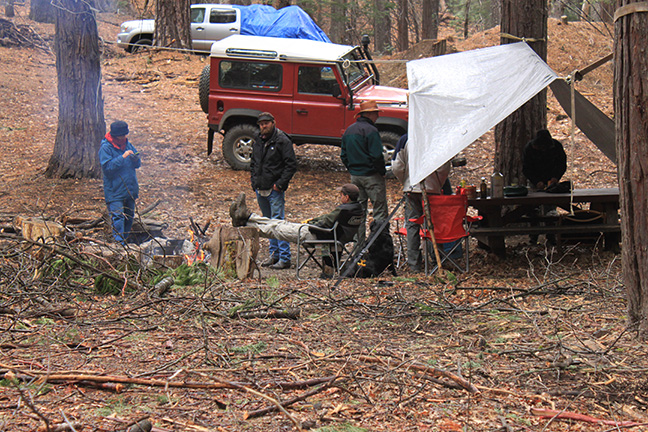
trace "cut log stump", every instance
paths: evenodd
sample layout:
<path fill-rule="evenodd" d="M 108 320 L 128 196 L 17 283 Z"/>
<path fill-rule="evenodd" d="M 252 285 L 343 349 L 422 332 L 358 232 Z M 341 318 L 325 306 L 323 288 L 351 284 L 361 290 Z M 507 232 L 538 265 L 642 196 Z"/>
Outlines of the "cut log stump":
<path fill-rule="evenodd" d="M 259 249 L 259 234 L 257 228 L 245 227 L 218 226 L 211 239 L 202 248 L 212 253 L 209 262 L 213 267 L 220 268 L 230 273 L 236 274 L 237 278 L 242 279 L 253 277 L 255 268 L 260 276 L 260 272 L 256 263 L 256 259 Z"/>

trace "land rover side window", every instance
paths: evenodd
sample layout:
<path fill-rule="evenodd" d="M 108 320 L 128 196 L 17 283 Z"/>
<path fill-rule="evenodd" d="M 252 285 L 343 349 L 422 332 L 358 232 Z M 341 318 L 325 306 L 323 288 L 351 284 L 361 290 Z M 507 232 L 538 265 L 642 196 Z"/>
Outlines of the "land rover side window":
<path fill-rule="evenodd" d="M 224 10 L 212 9 L 210 15 L 210 23 L 218 24 L 223 23 L 231 23 L 236 22 L 236 10 Z"/>
<path fill-rule="evenodd" d="M 191 8 L 191 23 L 199 24 L 204 22 L 205 12 L 205 8 Z"/>
<path fill-rule="evenodd" d="M 275 63 L 236 61 L 224 60 L 220 62 L 219 77 L 219 85 L 223 88 L 249 89 L 271 91 L 280 91 L 282 82 L 282 65 Z"/>
<path fill-rule="evenodd" d="M 332 95 L 334 87 L 339 87 L 332 68 L 328 66 L 300 66 L 298 72 L 298 92 L 300 93 L 321 94 Z"/>

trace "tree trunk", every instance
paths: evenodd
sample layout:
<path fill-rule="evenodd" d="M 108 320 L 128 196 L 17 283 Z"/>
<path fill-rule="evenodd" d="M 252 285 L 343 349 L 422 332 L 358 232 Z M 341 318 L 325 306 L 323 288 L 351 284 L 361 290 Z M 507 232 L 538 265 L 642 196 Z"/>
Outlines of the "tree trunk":
<path fill-rule="evenodd" d="M 549 17 L 557 19 L 560 19 L 564 14 L 565 4 L 564 6 L 563 0 L 550 0 L 550 8 Z"/>
<path fill-rule="evenodd" d="M 60 0 L 56 12 L 55 41 L 56 66 L 58 82 L 58 94 L 59 102 L 57 131 L 53 153 L 50 159 L 46 172 L 46 177 L 69 178 L 98 178 L 101 173 L 98 157 L 98 152 L 101 140 L 105 132 L 105 125 L 101 81 L 100 53 L 98 32 L 92 0 Z"/>
<path fill-rule="evenodd" d="M 383 53 L 389 49 L 391 45 L 391 21 L 389 9 L 387 7 L 387 0 L 374 0 L 375 9 L 374 16 L 374 50 L 378 53 Z"/>
<path fill-rule="evenodd" d="M 398 49 L 400 51 L 406 51 L 409 47 L 409 25 L 408 27 L 409 10 L 408 8 L 409 0 L 399 0 L 399 5 L 397 13 L 398 20 L 397 25 L 398 33 L 397 37 Z"/>
<path fill-rule="evenodd" d="M 5 15 L 7 18 L 11 18 L 15 16 L 14 5 L 14 0 L 7 0 L 7 2 L 5 6 Z"/>
<path fill-rule="evenodd" d="M 345 38 L 346 16 L 346 0 L 334 0 L 331 4 L 331 15 L 329 32 L 329 36 L 332 42 L 340 44 L 346 42 Z"/>
<path fill-rule="evenodd" d="M 439 0 L 422 0 L 421 35 L 421 39 L 437 39 L 438 33 L 438 22 Z"/>
<path fill-rule="evenodd" d="M 521 184 L 527 184 L 522 172 L 522 156 L 524 145 L 534 137 L 537 130 L 546 128 L 546 115 L 547 103 L 546 90 L 543 90 L 495 127 L 495 141 L 496 145 L 494 165 L 496 171 L 503 173 L 505 184 L 509 184 L 517 179 Z M 520 38 L 524 37 L 539 40 L 538 42 L 528 42 L 529 46 L 545 61 L 547 56 L 547 0 L 529 0 L 525 1 L 509 0 L 502 0 L 502 16 L 501 31 Z M 501 44 L 513 43 L 519 41 L 502 37 Z"/>
<path fill-rule="evenodd" d="M 648 159 L 648 71 L 648 12 L 636 12 L 621 17 L 615 22 L 614 65 L 614 103 L 617 159 L 620 188 L 620 196 L 622 239 L 622 256 L 624 283 L 628 300 L 628 320 L 630 325 L 637 325 L 643 338 L 648 336 L 648 235 L 648 227 L 646 213 L 648 202 L 648 169 L 645 164 Z M 619 7 L 634 3 L 632 0 L 621 0 L 617 3 Z"/>
<path fill-rule="evenodd" d="M 158 0 L 156 6 L 154 44 L 155 46 L 191 49 L 190 18 L 189 14 L 190 4 L 189 0 Z"/>
<path fill-rule="evenodd" d="M 55 8 L 52 5 L 50 0 L 31 0 L 29 18 L 35 21 L 43 23 L 54 23 L 56 18 Z"/>
<path fill-rule="evenodd" d="M 470 17 L 470 0 L 466 0 L 465 5 L 465 11 L 464 32 L 464 40 L 468 37 Z"/>

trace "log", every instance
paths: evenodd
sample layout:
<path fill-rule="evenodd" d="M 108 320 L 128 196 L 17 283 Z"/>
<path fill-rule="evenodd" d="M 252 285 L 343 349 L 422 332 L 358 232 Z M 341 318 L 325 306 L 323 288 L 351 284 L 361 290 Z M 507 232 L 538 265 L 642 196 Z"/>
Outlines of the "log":
<path fill-rule="evenodd" d="M 47 221 L 41 218 L 31 218 L 18 215 L 13 222 L 14 227 L 20 229 L 23 237 L 28 240 L 35 241 L 43 241 L 51 243 L 54 239 L 59 238 L 65 233 L 65 228 L 59 223 L 52 221 Z"/>
<path fill-rule="evenodd" d="M 203 249 L 209 251 L 211 255 L 209 262 L 213 267 L 222 269 L 236 274 L 238 279 L 253 278 L 255 268 L 260 276 L 260 272 L 256 264 L 256 259 L 259 249 L 259 234 L 257 228 L 246 227 L 217 226 L 212 237 L 203 247 Z"/>

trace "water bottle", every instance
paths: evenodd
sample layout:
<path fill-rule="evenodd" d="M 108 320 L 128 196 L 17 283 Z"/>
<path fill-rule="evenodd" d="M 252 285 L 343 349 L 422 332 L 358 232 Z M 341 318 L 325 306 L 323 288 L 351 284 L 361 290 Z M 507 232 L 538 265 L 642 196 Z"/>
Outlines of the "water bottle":
<path fill-rule="evenodd" d="M 485 176 L 481 178 L 480 191 L 480 198 L 482 199 L 486 199 L 488 196 L 488 189 Z"/>

